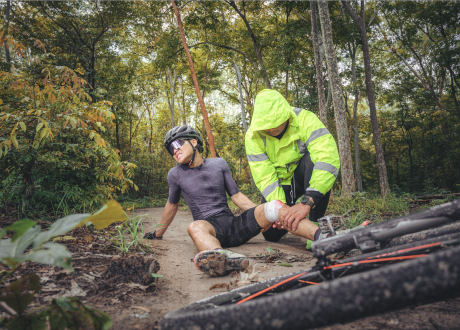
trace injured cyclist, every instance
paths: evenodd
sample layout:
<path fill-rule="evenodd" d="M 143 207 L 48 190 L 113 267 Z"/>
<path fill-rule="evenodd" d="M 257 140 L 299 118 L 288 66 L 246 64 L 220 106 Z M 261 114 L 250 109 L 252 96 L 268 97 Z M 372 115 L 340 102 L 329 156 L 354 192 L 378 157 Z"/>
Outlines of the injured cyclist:
<path fill-rule="evenodd" d="M 325 235 L 315 224 L 307 219 L 287 223 L 282 220 L 290 207 L 277 200 L 257 206 L 250 199 L 240 192 L 231 175 L 229 167 L 225 160 L 220 158 L 203 159 L 201 155 L 203 141 L 199 133 L 190 126 L 184 125 L 175 127 L 166 134 L 165 141 L 165 147 L 179 165 L 171 169 L 168 174 L 169 196 L 162 215 L 159 229 L 145 236 L 150 239 L 161 239 L 177 213 L 181 193 L 189 207 L 194 220 L 188 227 L 188 232 L 199 252 L 194 259 L 196 267 L 206 273 L 213 276 L 224 276 L 235 270 L 240 271 L 245 269 L 250 264 L 245 256 L 223 249 L 242 245 L 261 232 L 271 227 L 284 228 L 293 234 L 312 240 L 316 240 Z M 234 216 L 228 207 L 226 192 L 230 196 L 235 205 L 244 211 L 240 216 Z"/>

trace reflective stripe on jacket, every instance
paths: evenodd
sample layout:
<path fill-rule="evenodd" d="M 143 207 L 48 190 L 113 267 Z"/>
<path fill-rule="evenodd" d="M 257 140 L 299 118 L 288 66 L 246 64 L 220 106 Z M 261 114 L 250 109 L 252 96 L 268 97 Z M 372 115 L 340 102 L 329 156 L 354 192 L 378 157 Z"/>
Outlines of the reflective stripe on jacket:
<path fill-rule="evenodd" d="M 257 187 L 268 202 L 276 199 L 287 202 L 281 185 L 290 185 L 293 174 L 301 157 L 308 151 L 314 166 L 309 188 L 306 190 L 316 195 L 318 192 L 322 196 L 330 190 L 338 174 L 340 167 L 340 162 L 337 147 L 333 137 L 315 114 L 303 109 L 291 107 L 279 92 L 272 90 L 263 90 L 257 95 L 254 107 L 254 112 L 251 125 L 245 136 L 245 144 L 247 156 L 253 178 Z M 280 140 L 267 134 L 264 130 L 274 128 L 287 121 L 289 119 L 289 126 Z"/>

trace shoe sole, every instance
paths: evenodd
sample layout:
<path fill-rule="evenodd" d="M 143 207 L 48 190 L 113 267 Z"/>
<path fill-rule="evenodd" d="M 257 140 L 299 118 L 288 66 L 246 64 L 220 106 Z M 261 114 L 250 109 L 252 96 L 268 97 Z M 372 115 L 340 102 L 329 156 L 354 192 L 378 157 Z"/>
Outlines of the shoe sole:
<path fill-rule="evenodd" d="M 197 265 L 196 257 L 194 260 L 195 265 L 199 270 L 212 276 L 224 276 L 229 274 L 233 271 L 241 271 L 246 269 L 249 265 L 249 260 L 245 259 L 241 263 L 239 259 L 237 262 L 228 261 L 225 254 L 216 253 L 212 255 L 205 259 L 201 259 Z"/>

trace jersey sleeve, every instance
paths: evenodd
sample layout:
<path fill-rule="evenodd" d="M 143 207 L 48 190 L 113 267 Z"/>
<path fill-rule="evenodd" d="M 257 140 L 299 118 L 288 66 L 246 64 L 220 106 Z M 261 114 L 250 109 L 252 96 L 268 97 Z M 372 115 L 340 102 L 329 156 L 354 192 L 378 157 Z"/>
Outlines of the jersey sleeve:
<path fill-rule="evenodd" d="M 230 197 L 234 195 L 239 192 L 239 189 L 237 185 L 231 175 L 230 169 L 227 162 L 223 159 L 222 160 L 222 166 L 224 178 L 225 185 L 225 189 L 228 194 Z"/>
<path fill-rule="evenodd" d="M 168 200 L 171 204 L 175 204 L 179 203 L 181 192 L 180 186 L 177 181 L 176 176 L 174 172 L 174 168 L 172 168 L 168 173 L 168 177 L 167 177 L 169 188 L 169 195 Z"/>

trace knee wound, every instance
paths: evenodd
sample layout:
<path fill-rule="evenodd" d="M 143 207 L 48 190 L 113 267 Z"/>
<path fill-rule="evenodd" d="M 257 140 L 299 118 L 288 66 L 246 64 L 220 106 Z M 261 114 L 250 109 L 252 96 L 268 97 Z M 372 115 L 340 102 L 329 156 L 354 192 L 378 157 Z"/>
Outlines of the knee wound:
<path fill-rule="evenodd" d="M 280 208 L 282 208 L 285 204 L 279 200 L 275 200 L 264 204 L 264 209 L 265 215 L 268 221 L 272 222 L 272 223 L 278 220 L 278 212 Z"/>

